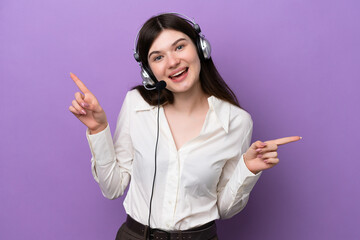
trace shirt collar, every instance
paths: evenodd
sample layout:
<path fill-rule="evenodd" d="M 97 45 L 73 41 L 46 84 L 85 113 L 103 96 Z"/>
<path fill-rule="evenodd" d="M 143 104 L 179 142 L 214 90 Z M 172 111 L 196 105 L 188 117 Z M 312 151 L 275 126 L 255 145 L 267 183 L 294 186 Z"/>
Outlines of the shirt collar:
<path fill-rule="evenodd" d="M 156 106 L 149 105 L 144 99 L 143 101 L 139 101 L 139 103 L 135 106 L 135 110 L 136 112 L 139 111 L 145 111 L 154 109 Z"/>
<path fill-rule="evenodd" d="M 227 133 L 228 133 L 230 114 L 230 103 L 227 102 L 217 98 L 215 96 L 211 96 L 208 98 L 209 110 L 214 111 L 214 112 L 219 123 L 225 131 Z M 146 101 L 141 101 L 135 106 L 135 111 L 145 111 L 152 110 L 156 108 L 156 106 L 149 105 Z"/>
<path fill-rule="evenodd" d="M 230 110 L 231 104 L 223 100 L 219 99 L 214 96 L 212 96 L 208 98 L 209 109 L 214 111 L 215 114 L 219 123 L 225 131 L 227 134 L 228 132 L 230 115 Z"/>

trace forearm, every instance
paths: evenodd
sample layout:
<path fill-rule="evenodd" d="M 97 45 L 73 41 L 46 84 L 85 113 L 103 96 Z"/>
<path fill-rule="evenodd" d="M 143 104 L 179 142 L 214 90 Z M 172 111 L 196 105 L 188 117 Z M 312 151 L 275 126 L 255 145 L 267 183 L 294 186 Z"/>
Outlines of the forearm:
<path fill-rule="evenodd" d="M 131 157 L 126 156 L 122 155 L 117 156 L 115 152 L 113 141 L 111 135 L 109 125 L 104 130 L 96 134 L 92 135 L 89 134 L 89 129 L 87 132 L 87 136 L 92 156 L 91 163 L 92 161 L 92 172 L 94 179 L 98 182 L 100 187 L 103 194 L 106 198 L 113 199 L 121 196 L 129 183 L 130 179 L 130 175 Z"/>
<path fill-rule="evenodd" d="M 124 192 L 130 181 L 130 174 L 124 169 L 120 167 L 116 160 L 111 161 L 105 164 L 97 164 L 95 159 L 92 164 L 93 166 L 93 174 L 96 181 L 98 182 L 103 195 L 105 197 L 109 199 L 115 199 L 124 194 Z"/>
<path fill-rule="evenodd" d="M 242 210 L 246 205 L 248 201 L 250 193 L 258 180 L 261 174 L 261 172 L 255 175 L 248 170 L 242 156 L 241 158 L 236 166 L 233 174 L 223 189 L 218 192 L 218 206 L 221 218 L 229 218 L 233 216 Z"/>

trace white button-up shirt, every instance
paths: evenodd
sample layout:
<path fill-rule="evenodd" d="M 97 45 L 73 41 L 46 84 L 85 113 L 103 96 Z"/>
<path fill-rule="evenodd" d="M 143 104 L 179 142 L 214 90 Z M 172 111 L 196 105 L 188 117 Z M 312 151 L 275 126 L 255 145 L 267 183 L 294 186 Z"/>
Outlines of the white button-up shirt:
<path fill-rule="evenodd" d="M 151 227 L 166 230 L 184 230 L 199 226 L 215 219 L 232 217 L 244 208 L 249 198 L 249 194 L 260 176 L 261 172 L 255 175 L 249 171 L 244 162 L 243 155 L 249 147 L 251 140 L 253 123 L 250 115 L 245 111 L 227 102 L 212 96 L 208 98 L 209 109 L 201 131 L 199 135 L 186 143 L 177 151 L 175 143 L 162 107 L 160 107 L 160 117 L 159 140 L 157 154 L 157 169 L 151 215 Z M 128 91 L 118 118 L 114 137 L 112 138 L 109 126 L 104 130 L 96 134 L 90 135 L 88 129 L 86 134 L 92 154 L 92 174 L 99 185 L 104 196 L 110 199 L 114 199 L 122 195 L 130 182 L 129 190 L 124 201 L 125 210 L 130 216 L 142 224 L 147 225 L 150 199 L 154 172 L 156 135 L 157 131 L 157 107 L 149 105 L 141 96 L 137 90 Z"/>

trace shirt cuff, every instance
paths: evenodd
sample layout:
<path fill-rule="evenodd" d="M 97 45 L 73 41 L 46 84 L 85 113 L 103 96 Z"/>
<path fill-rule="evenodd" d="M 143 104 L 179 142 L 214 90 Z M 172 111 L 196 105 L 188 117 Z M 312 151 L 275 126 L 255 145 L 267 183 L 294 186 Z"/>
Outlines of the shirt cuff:
<path fill-rule="evenodd" d="M 255 174 L 248 169 L 245 163 L 244 156 L 243 158 L 244 154 L 243 153 L 240 160 L 240 164 L 241 174 L 244 176 L 257 176 L 261 174 L 262 172 L 261 170 L 259 173 Z"/>
<path fill-rule="evenodd" d="M 106 164 L 110 162 L 114 159 L 115 155 L 114 147 L 112 138 L 109 123 L 106 128 L 102 131 L 95 134 L 90 134 L 90 130 L 88 128 L 86 131 L 86 135 L 92 155 L 97 164 L 102 164 L 100 165 Z"/>
<path fill-rule="evenodd" d="M 256 174 L 252 173 L 247 167 L 244 161 L 243 154 L 241 157 L 238 167 L 239 169 L 238 168 L 239 177 L 238 175 L 239 181 L 237 186 L 233 188 L 233 192 L 236 193 L 241 189 L 248 193 L 250 193 L 253 188 L 260 177 L 262 173 L 262 171 Z"/>

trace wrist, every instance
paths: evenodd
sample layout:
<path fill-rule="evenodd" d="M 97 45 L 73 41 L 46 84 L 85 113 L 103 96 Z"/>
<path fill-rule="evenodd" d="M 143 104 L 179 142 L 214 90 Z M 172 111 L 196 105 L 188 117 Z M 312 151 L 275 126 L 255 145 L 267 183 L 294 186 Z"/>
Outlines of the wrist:
<path fill-rule="evenodd" d="M 257 174 L 261 171 L 257 171 L 253 169 L 252 169 L 251 165 L 247 159 L 246 158 L 246 154 L 243 154 L 243 156 L 244 162 L 249 171 L 256 175 Z"/>
<path fill-rule="evenodd" d="M 104 124 L 102 124 L 97 127 L 98 128 L 90 129 L 89 127 L 90 134 L 94 134 L 98 133 L 102 131 L 107 128 L 108 123 Z"/>

